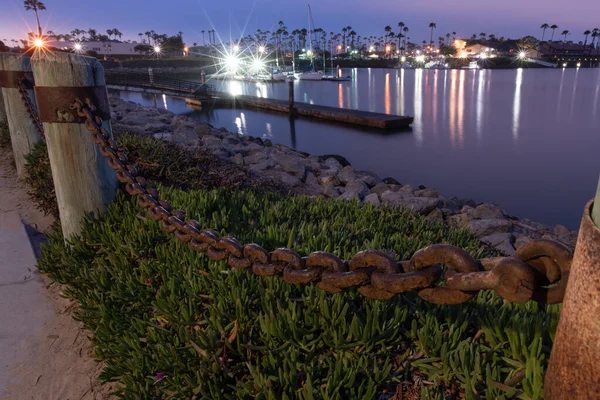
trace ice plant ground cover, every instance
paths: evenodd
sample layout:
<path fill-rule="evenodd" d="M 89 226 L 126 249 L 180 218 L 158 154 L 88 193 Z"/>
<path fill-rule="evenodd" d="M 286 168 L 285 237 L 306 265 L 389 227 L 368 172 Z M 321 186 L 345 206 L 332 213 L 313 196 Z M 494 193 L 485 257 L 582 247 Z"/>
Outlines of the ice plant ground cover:
<path fill-rule="evenodd" d="M 412 292 L 386 302 L 365 299 L 354 290 L 332 296 L 313 285 L 293 286 L 277 278 L 257 277 L 243 271 L 232 270 L 222 262 L 215 262 L 179 243 L 142 212 L 133 199 L 121 194 L 101 221 L 85 220 L 81 236 L 66 246 L 57 228 L 51 235 L 40 261 L 40 268 L 58 282 L 69 285 L 65 293 L 81 304 L 77 316 L 91 330 L 97 356 L 107 362 L 102 379 L 123 383 L 118 395 L 123 398 L 340 399 L 399 398 L 537 399 L 542 397 L 543 377 L 558 318 L 559 306 L 512 305 L 490 292 L 482 292 L 473 300 L 460 306 L 438 306 L 426 303 Z M 188 190 L 160 187 L 162 197 L 171 201 L 175 209 L 183 208 L 204 227 L 217 228 L 220 234 L 231 234 L 244 243 L 255 242 L 267 249 L 288 246 L 304 256 L 315 250 L 331 251 L 346 260 L 361 249 L 377 248 L 403 260 L 430 243 L 456 244 L 479 258 L 490 254 L 466 232 L 431 223 L 404 210 L 342 202 L 237 190 Z"/>

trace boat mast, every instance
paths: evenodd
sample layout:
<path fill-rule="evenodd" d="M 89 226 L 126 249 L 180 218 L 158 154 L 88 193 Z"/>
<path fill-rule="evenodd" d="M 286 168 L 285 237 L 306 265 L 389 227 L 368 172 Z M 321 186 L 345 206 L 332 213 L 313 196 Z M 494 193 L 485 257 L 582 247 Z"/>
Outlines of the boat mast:
<path fill-rule="evenodd" d="M 308 4 L 308 23 L 309 47 L 312 69 L 313 67 L 313 73 L 315 70 L 313 61 L 312 42 L 312 37 L 311 18 L 311 13 L 310 4 Z"/>

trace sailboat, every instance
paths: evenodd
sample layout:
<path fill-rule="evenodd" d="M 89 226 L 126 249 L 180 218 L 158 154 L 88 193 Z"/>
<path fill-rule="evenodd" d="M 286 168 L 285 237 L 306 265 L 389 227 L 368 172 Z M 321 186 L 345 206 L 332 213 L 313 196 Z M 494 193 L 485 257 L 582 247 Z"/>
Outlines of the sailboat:
<path fill-rule="evenodd" d="M 311 59 L 311 63 L 312 71 L 309 71 L 296 74 L 297 78 L 300 80 L 306 80 L 319 81 L 323 79 L 324 74 L 321 72 L 316 72 L 314 66 L 313 54 L 312 47 L 312 41 L 311 12 L 310 5 L 308 5 L 308 20 L 309 46 L 309 50 Z"/>

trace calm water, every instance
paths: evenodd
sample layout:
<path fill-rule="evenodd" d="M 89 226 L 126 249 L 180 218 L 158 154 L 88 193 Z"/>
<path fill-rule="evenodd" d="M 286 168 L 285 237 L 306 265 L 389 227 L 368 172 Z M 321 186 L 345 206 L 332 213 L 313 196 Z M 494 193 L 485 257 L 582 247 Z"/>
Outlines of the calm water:
<path fill-rule="evenodd" d="M 192 113 L 181 100 L 158 97 L 157 106 L 168 108 L 178 114 L 189 114 L 220 127 L 243 134 L 262 137 L 313 154 L 335 153 L 345 156 L 356 169 L 373 171 L 382 177 L 392 176 L 404 184 L 422 185 L 435 188 L 443 195 L 499 203 L 511 214 L 549 224 L 562 224 L 572 229 L 578 228 L 584 204 L 594 195 L 600 169 L 600 69 L 514 70 L 452 70 L 448 71 L 414 70 L 351 69 L 343 71 L 344 75 L 353 75 L 351 82 L 295 82 L 296 100 L 324 105 L 414 116 L 415 120 L 411 131 L 383 133 L 302 119 L 292 122 L 284 115 L 243 110 L 213 110 L 202 113 Z M 257 84 L 215 81 L 218 90 L 264 97 L 287 98 L 287 83 Z M 153 104 L 153 97 L 123 92 L 122 97 L 145 104 Z"/>

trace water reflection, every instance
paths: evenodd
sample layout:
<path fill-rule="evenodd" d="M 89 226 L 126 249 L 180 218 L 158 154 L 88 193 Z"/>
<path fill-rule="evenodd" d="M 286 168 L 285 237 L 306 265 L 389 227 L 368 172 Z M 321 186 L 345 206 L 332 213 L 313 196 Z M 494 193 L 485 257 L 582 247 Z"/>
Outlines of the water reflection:
<path fill-rule="evenodd" d="M 297 149 L 296 134 L 296 127 L 295 118 L 290 116 L 288 119 L 289 120 L 291 148 L 295 150 Z"/>
<path fill-rule="evenodd" d="M 464 88 L 465 84 L 465 74 L 466 74 L 465 70 L 461 70 L 460 73 L 459 84 L 458 105 L 457 126 L 458 140 L 459 146 L 463 147 L 464 141 L 464 120 L 465 98 L 465 92 Z"/>
<path fill-rule="evenodd" d="M 387 114 L 391 114 L 391 95 L 390 90 L 391 92 L 390 81 L 390 74 L 386 72 L 385 78 L 384 99 L 385 113 Z"/>
<path fill-rule="evenodd" d="M 512 132 L 513 134 L 513 138 L 516 142 L 519 136 L 520 112 L 521 110 L 521 88 L 523 77 L 523 69 L 519 68 L 517 71 L 514 96 L 513 103 L 513 128 Z"/>
<path fill-rule="evenodd" d="M 423 142 L 423 102 L 422 95 L 423 87 L 422 80 L 424 69 L 416 69 L 415 72 L 414 97 L 414 123 L 413 123 L 415 138 L 415 142 L 417 146 L 421 146 Z"/>
<path fill-rule="evenodd" d="M 483 93 L 484 89 L 485 75 L 486 71 L 482 70 L 479 74 L 478 79 L 477 93 L 476 104 L 476 133 L 478 142 L 480 142 L 482 134 L 483 118 L 484 99 Z"/>
<path fill-rule="evenodd" d="M 340 108 L 344 108 L 344 98 L 343 85 L 340 83 L 338 83 L 338 107 Z"/>

